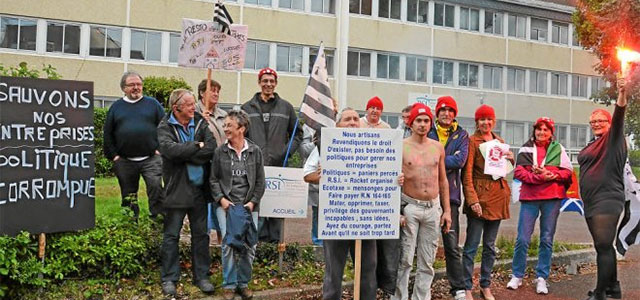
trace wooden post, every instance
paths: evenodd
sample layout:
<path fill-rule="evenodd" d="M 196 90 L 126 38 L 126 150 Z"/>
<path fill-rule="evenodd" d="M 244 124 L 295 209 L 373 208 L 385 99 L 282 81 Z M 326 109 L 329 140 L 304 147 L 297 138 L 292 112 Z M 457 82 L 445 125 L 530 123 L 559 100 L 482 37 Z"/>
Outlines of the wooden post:
<path fill-rule="evenodd" d="M 205 107 L 207 111 L 211 112 L 211 108 L 212 110 L 211 106 L 210 108 L 207 99 L 205 98 L 211 91 L 211 84 L 212 70 L 213 69 L 209 68 L 207 70 L 207 80 L 206 84 L 205 97 L 203 97 L 203 99 L 204 107 Z"/>
<path fill-rule="evenodd" d="M 283 218 L 281 223 L 280 230 L 280 240 L 278 246 L 278 252 L 279 256 L 278 263 L 278 272 L 282 274 L 283 268 L 283 262 L 284 254 L 286 250 L 286 244 L 284 240 L 285 222 L 286 219 Z"/>
<path fill-rule="evenodd" d="M 40 258 L 43 262 L 44 260 L 45 251 L 46 243 L 46 237 L 45 233 L 41 233 L 39 234 L 38 251 L 38 258 Z"/>
<path fill-rule="evenodd" d="M 355 272 L 354 281 L 354 300 L 360 300 L 361 272 L 361 258 L 362 244 L 362 240 L 358 239 L 359 240 L 355 240 L 355 247 L 354 270 L 354 274 Z"/>

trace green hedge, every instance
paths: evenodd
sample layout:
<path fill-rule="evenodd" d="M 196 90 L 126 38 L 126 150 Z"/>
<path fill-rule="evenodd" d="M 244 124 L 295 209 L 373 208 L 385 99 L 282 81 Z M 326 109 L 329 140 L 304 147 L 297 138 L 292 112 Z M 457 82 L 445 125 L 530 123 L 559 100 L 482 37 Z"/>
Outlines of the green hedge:
<path fill-rule="evenodd" d="M 113 176 L 112 167 L 112 161 L 108 159 L 104 156 L 103 145 L 104 139 L 103 128 L 106 117 L 109 108 L 94 108 L 94 134 L 95 138 L 94 142 L 95 164 L 95 170 L 96 176 L 100 177 L 109 176 Z"/>
<path fill-rule="evenodd" d="M 631 166 L 636 167 L 640 167 L 640 150 L 632 150 L 634 151 L 629 151 L 629 154 L 628 154 Z"/>

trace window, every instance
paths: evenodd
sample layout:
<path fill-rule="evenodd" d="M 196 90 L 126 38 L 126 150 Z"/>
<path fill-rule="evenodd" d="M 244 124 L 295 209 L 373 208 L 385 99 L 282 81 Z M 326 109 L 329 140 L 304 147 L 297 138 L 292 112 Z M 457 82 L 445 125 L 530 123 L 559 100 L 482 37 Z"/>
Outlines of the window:
<path fill-rule="evenodd" d="M 334 50 L 330 50 L 325 48 L 324 51 L 326 60 L 326 64 L 327 70 L 329 75 L 333 75 L 334 69 Z M 309 73 L 311 73 L 314 64 L 318 54 L 319 49 L 317 48 L 311 48 L 309 52 Z"/>
<path fill-rule="evenodd" d="M 586 146 L 587 140 L 587 127 L 578 126 L 574 126 L 572 125 L 570 129 L 570 148 L 582 148 Z"/>
<path fill-rule="evenodd" d="M 526 74 L 525 70 L 521 69 L 513 68 L 508 68 L 507 71 L 507 80 L 508 84 L 507 89 L 510 91 L 524 92 L 525 90 L 525 74 Z"/>
<path fill-rule="evenodd" d="M 177 63 L 178 59 L 178 55 L 180 43 L 180 34 L 172 33 L 170 33 L 170 47 L 169 58 L 169 62 L 173 63 Z M 250 43 L 248 41 L 247 45 Z M 246 62 L 246 57 L 245 60 Z"/>
<path fill-rule="evenodd" d="M 475 31 L 479 31 L 479 10 L 470 8 L 460 7 L 460 28 L 466 30 Z"/>
<path fill-rule="evenodd" d="M 390 125 L 391 128 L 397 128 L 398 124 L 399 124 L 400 116 L 396 114 L 397 115 L 392 115 L 384 114 L 380 116 L 380 119 L 386 122 Z"/>
<path fill-rule="evenodd" d="M 498 12 L 486 11 L 485 12 L 484 32 L 487 33 L 499 35 L 502 35 L 503 19 L 503 14 Z"/>
<path fill-rule="evenodd" d="M 551 76 L 551 94 L 554 95 L 567 95 L 567 83 L 568 75 L 566 74 L 552 73 Z"/>
<path fill-rule="evenodd" d="M 348 51 L 347 75 L 350 75 L 368 77 L 370 76 L 370 66 L 371 54 L 369 53 L 357 51 Z"/>
<path fill-rule="evenodd" d="M 477 65 L 465 63 L 459 63 L 459 70 L 458 74 L 459 76 L 458 81 L 458 85 L 461 86 L 474 87 L 478 87 L 478 76 L 479 66 Z"/>
<path fill-rule="evenodd" d="M 349 0 L 349 13 L 368 15 L 372 15 L 372 0 Z"/>
<path fill-rule="evenodd" d="M 526 37 L 526 17 L 522 16 L 513 15 L 509 15 L 508 18 L 508 35 L 512 37 L 520 38 L 521 39 L 525 39 Z"/>
<path fill-rule="evenodd" d="M 556 128 L 555 133 L 556 139 L 560 144 L 564 146 L 568 146 L 568 125 L 556 125 Z"/>
<path fill-rule="evenodd" d="M 453 85 L 453 62 L 438 60 L 433 60 L 433 83 L 442 84 Z"/>
<path fill-rule="evenodd" d="M 253 4 L 265 6 L 271 6 L 272 2 L 271 0 L 244 0 L 244 3 L 247 4 Z"/>
<path fill-rule="evenodd" d="M 36 51 L 36 33 L 37 23 L 33 20 L 5 17 L 0 17 L 0 48 L 6 48 Z"/>
<path fill-rule="evenodd" d="M 588 77 L 584 76 L 574 75 L 572 75 L 572 96 L 577 97 L 581 97 L 586 98 L 587 96 L 587 85 Z"/>
<path fill-rule="evenodd" d="M 427 82 L 427 59 L 418 57 L 406 56 L 406 61 L 405 80 L 410 81 Z"/>
<path fill-rule="evenodd" d="M 524 144 L 525 140 L 525 134 L 524 132 L 525 128 L 523 123 L 519 123 L 507 122 L 506 125 L 506 131 L 504 137 L 505 142 L 513 146 L 519 147 Z"/>
<path fill-rule="evenodd" d="M 531 70 L 530 73 L 530 92 L 535 93 L 537 93 L 546 94 L 547 72 L 545 71 L 539 71 Z"/>
<path fill-rule="evenodd" d="M 311 0 L 311 12 L 329 13 L 334 14 L 335 12 L 335 0 Z"/>
<path fill-rule="evenodd" d="M 259 70 L 269 66 L 270 47 L 268 43 L 264 43 L 249 41 L 247 43 L 245 59 L 245 68 L 250 69 L 254 69 Z"/>
<path fill-rule="evenodd" d="M 407 0 L 407 21 L 425 24 L 429 23 L 428 22 L 428 1 L 422 0 Z"/>
<path fill-rule="evenodd" d="M 440 3 L 435 3 L 434 10 L 435 10 L 434 15 L 434 25 L 439 26 L 449 27 L 454 28 L 454 5 L 448 5 Z"/>
<path fill-rule="evenodd" d="M 568 43 L 568 25 L 562 23 L 552 22 L 552 42 L 554 43 L 567 45 Z"/>
<path fill-rule="evenodd" d="M 282 8 L 286 8 L 298 10 L 304 10 L 304 0 L 279 0 L 279 7 Z"/>
<path fill-rule="evenodd" d="M 382 18 L 388 18 L 400 20 L 401 12 L 400 14 L 401 8 L 401 0 L 379 0 L 379 11 L 378 16 Z"/>
<path fill-rule="evenodd" d="M 121 57 L 122 43 L 122 29 L 118 28 L 112 28 L 95 26 L 91 26 L 90 37 L 90 55 L 108 57 Z"/>
<path fill-rule="evenodd" d="M 135 30 L 131 30 L 131 42 L 130 59 L 139 59 L 149 61 L 160 61 L 161 57 L 161 33 L 155 32 L 150 32 Z"/>
<path fill-rule="evenodd" d="M 596 77 L 592 77 L 591 86 L 591 94 L 592 96 L 599 93 L 602 89 L 606 87 L 606 81 L 602 78 Z"/>
<path fill-rule="evenodd" d="M 575 27 L 573 28 L 572 37 L 572 45 L 577 47 L 581 47 L 582 46 L 579 41 L 577 32 L 575 31 Z"/>
<path fill-rule="evenodd" d="M 501 87 L 502 79 L 502 67 L 490 66 L 484 66 L 484 83 L 483 87 L 486 88 L 491 89 L 495 89 L 499 90 L 503 87 Z"/>
<path fill-rule="evenodd" d="M 476 130 L 476 124 L 474 119 L 473 118 L 455 117 L 458 122 L 458 126 L 462 127 L 465 130 L 470 134 L 473 134 Z"/>
<path fill-rule="evenodd" d="M 533 40 L 543 41 L 547 42 L 548 21 L 546 20 L 541 19 L 531 18 L 531 34 L 530 39 Z"/>
<path fill-rule="evenodd" d="M 56 52 L 68 54 L 79 54 L 80 32 L 80 26 L 68 24 L 47 22 L 47 41 L 46 52 Z"/>
<path fill-rule="evenodd" d="M 292 72 L 296 72 L 300 73 L 302 65 L 302 47 L 298 46 L 294 46 L 278 45 L 276 55 L 277 53 L 277 59 L 276 70 L 279 71 Z"/>
<path fill-rule="evenodd" d="M 382 54 L 377 54 L 377 78 L 399 79 L 399 55 Z"/>

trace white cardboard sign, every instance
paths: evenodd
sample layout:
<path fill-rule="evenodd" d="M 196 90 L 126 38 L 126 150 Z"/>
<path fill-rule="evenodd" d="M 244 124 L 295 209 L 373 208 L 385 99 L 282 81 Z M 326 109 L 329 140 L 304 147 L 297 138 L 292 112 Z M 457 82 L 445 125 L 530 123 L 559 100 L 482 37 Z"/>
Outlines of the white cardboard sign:
<path fill-rule="evenodd" d="M 293 218 L 307 218 L 307 213 L 308 183 L 304 182 L 303 178 L 304 176 L 303 169 L 299 168 L 288 168 L 265 166 L 265 192 L 263 197 L 260 202 L 259 216 L 264 217 Z"/>
<path fill-rule="evenodd" d="M 230 25 L 231 35 L 218 31 L 217 24 L 211 21 L 207 21 L 191 19 L 182 19 L 182 26 L 181 43 L 179 47 L 178 58 L 178 62 L 179 66 L 199 68 L 204 68 L 230 70 L 241 70 L 244 66 L 246 46 L 248 35 L 248 26 L 234 24 Z"/>

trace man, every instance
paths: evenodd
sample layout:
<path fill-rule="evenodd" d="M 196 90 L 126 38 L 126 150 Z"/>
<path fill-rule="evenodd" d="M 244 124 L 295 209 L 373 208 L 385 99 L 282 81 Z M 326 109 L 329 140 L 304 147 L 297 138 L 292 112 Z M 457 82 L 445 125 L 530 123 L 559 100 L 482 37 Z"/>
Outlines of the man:
<path fill-rule="evenodd" d="M 216 142 L 217 147 L 221 146 L 226 141 L 226 137 L 223 128 L 225 117 L 227 116 L 227 112 L 218 107 L 219 96 L 221 89 L 221 84 L 214 80 L 211 80 L 209 92 L 207 89 L 207 79 L 203 79 L 198 86 L 198 98 L 199 100 L 196 105 L 196 111 L 202 115 L 207 123 L 210 130 Z M 208 213 L 207 222 L 209 231 L 216 231 L 217 243 L 222 244 L 222 239 L 220 227 L 216 215 L 216 211 L 219 206 L 215 201 L 213 201 L 207 205 Z M 211 198 L 211 192 L 207 185 L 205 188 L 205 194 L 207 198 Z M 208 173 L 208 168 L 204 170 Z"/>
<path fill-rule="evenodd" d="M 250 116 L 250 125 L 247 137 L 257 145 L 262 150 L 264 161 L 264 166 L 278 166 L 282 168 L 291 137 L 294 136 L 289 153 L 294 154 L 302 140 L 302 130 L 294 130 L 296 126 L 297 116 L 293 106 L 287 101 L 274 92 L 277 85 L 277 73 L 269 68 L 263 68 L 258 75 L 258 84 L 262 90 L 240 107 Z M 280 235 L 283 218 L 263 218 L 259 219 L 259 235 L 261 241 L 276 243 L 280 240 Z"/>
<path fill-rule="evenodd" d="M 149 202 L 149 209 L 152 219 L 162 212 L 162 200 L 163 196 L 161 174 L 162 170 L 161 159 L 158 152 L 157 127 L 164 115 L 164 111 L 158 100 L 143 95 L 143 79 L 137 72 L 124 72 L 120 82 L 120 86 L 125 95 L 114 103 L 109 109 L 103 130 L 104 134 L 104 156 L 114 162 L 114 169 L 121 191 L 122 202 L 120 206 L 130 208 L 137 221 L 139 210 L 137 199 L 140 175 L 144 178 L 146 185 Z"/>
<path fill-rule="evenodd" d="M 425 104 L 417 103 L 412 108 L 408 123 L 412 130 L 412 135 L 403 141 L 403 170 L 405 181 L 403 186 L 401 215 L 401 240 L 402 250 L 400 263 L 398 269 L 398 280 L 395 293 L 391 299 L 408 300 L 409 276 L 413 266 L 413 259 L 416 247 L 418 251 L 417 257 L 418 261 L 412 299 L 419 300 L 432 298 L 430 289 L 434 274 L 433 265 L 437 248 L 437 242 L 440 229 L 448 233 L 451 222 L 449 202 L 449 191 L 445 168 L 445 152 L 441 144 L 427 137 L 433 117 L 429 108 Z"/>
<path fill-rule="evenodd" d="M 462 278 L 462 270 L 461 251 L 459 247 L 459 211 L 462 203 L 461 198 L 461 171 L 467 161 L 469 139 L 468 134 L 455 120 L 458 111 L 456 102 L 451 96 L 444 96 L 437 99 L 436 110 L 436 115 L 437 119 L 429 133 L 429 138 L 439 142 L 445 147 L 445 164 L 446 174 L 449 185 L 449 193 L 451 212 L 451 229 L 448 233 L 443 232 L 442 236 L 446 262 L 446 266 L 447 278 L 451 287 L 450 292 L 456 300 L 465 299 L 465 287 Z"/>
<path fill-rule="evenodd" d="M 348 252 L 354 259 L 355 244 L 354 240 L 323 240 L 323 246 L 325 262 L 325 272 L 323 282 L 323 300 L 337 300 L 341 299 L 342 291 L 341 289 L 344 269 Z M 361 259 L 362 263 L 361 276 L 360 295 L 361 299 L 376 299 L 376 267 L 377 263 L 376 254 L 376 245 L 375 240 L 362 240 L 362 250 Z M 351 108 L 345 108 L 337 117 L 337 127 L 348 128 L 359 128 L 360 122 L 358 113 Z M 319 184 L 321 173 L 321 169 L 319 165 L 319 149 L 316 147 L 309 157 L 306 164 L 312 166 L 316 166 L 316 170 L 305 175 L 304 180 L 310 183 Z"/>
<path fill-rule="evenodd" d="M 208 178 L 205 177 L 205 171 L 209 166 L 216 144 L 201 115 L 195 112 L 195 98 L 189 90 L 177 89 L 172 92 L 169 101 L 171 112 L 163 119 L 158 127 L 158 138 L 163 160 L 163 177 L 165 184 L 164 190 L 165 194 L 164 204 L 165 211 L 163 242 L 161 250 L 161 258 L 162 262 L 161 271 L 162 288 L 165 295 L 176 296 L 176 288 L 175 284 L 180 278 L 179 252 L 178 245 L 184 217 L 188 215 L 191 234 L 192 268 L 194 284 L 203 292 L 210 293 L 214 291 L 214 287 L 208 279 L 208 273 L 210 264 L 209 243 L 209 237 L 207 233 L 207 214 L 204 190 Z"/>
<path fill-rule="evenodd" d="M 360 119 L 360 127 L 363 128 L 387 128 L 385 129 L 391 128 L 389 124 L 384 121 L 380 119 L 383 109 L 383 102 L 379 97 L 375 96 L 367 102 L 366 109 L 366 113 L 365 117 Z"/>
<path fill-rule="evenodd" d="M 411 134 L 411 130 L 409 126 L 407 124 L 408 119 L 412 107 L 413 106 L 409 105 L 402 109 L 402 120 L 396 129 L 404 131 L 403 132 L 403 138 L 408 138 Z"/>

